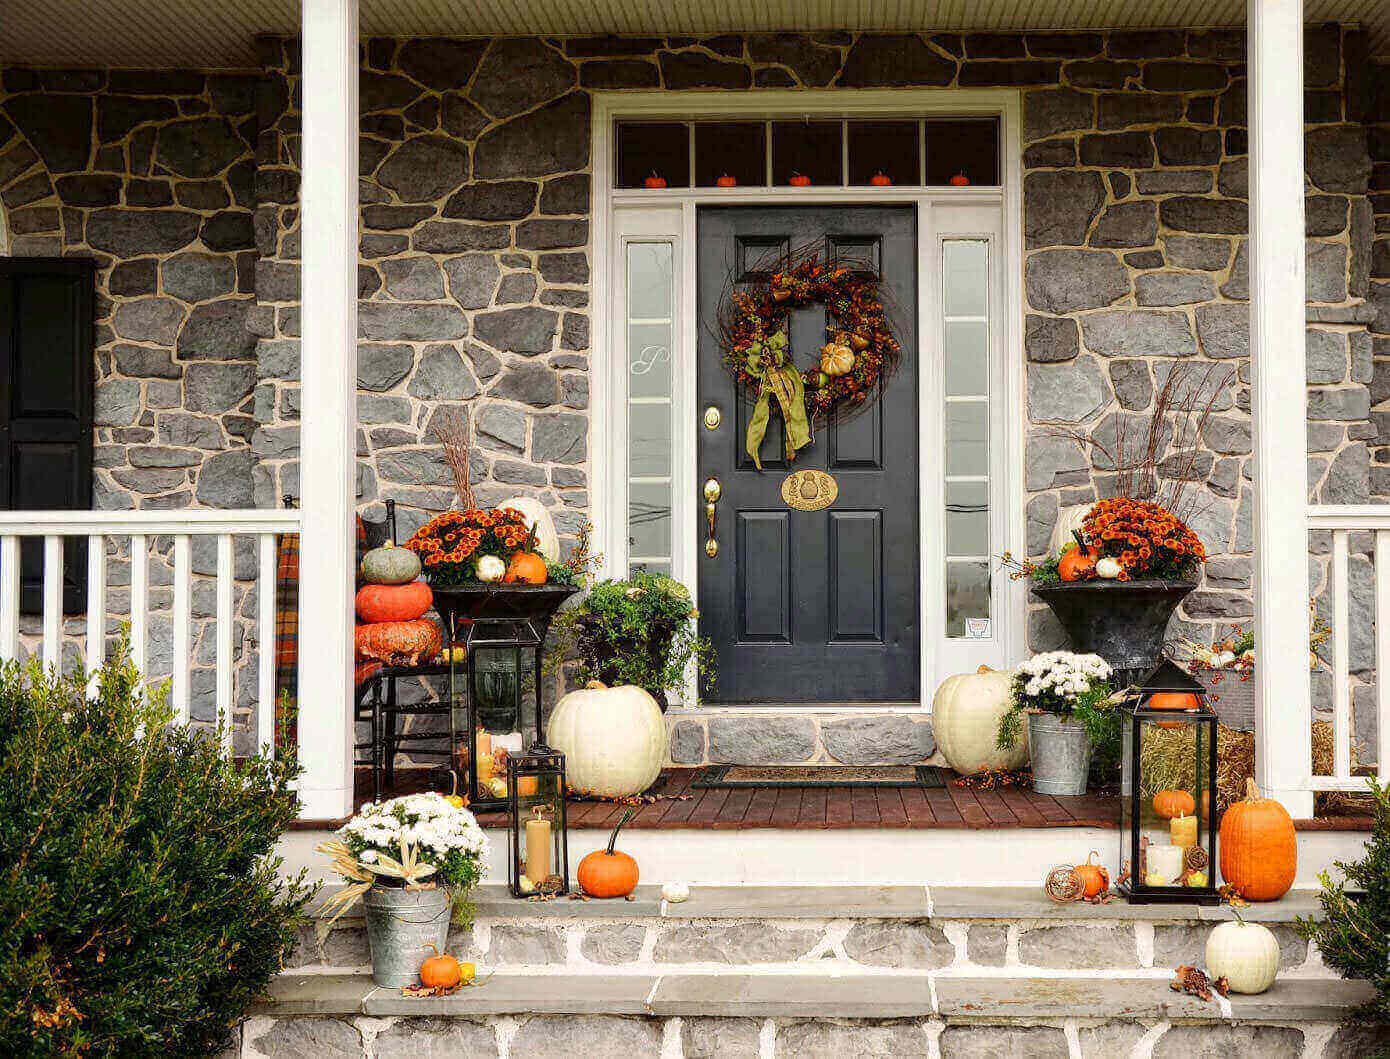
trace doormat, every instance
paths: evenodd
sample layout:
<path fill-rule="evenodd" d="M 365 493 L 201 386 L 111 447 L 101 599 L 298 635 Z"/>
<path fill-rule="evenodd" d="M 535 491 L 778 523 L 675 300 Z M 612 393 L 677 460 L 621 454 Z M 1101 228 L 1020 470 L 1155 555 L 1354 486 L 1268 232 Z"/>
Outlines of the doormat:
<path fill-rule="evenodd" d="M 853 788 L 900 787 L 946 788 L 947 770 L 939 766 L 759 766 L 722 764 L 702 767 L 691 784 L 693 788 L 718 789 L 774 788 L 781 787 Z"/>

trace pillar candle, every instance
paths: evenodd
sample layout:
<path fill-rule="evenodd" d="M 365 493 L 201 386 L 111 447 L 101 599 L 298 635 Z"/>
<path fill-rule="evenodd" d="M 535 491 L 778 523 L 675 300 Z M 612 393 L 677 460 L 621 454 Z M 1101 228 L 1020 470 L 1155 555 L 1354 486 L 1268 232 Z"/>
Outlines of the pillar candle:
<path fill-rule="evenodd" d="M 495 769 L 495 763 L 493 758 L 491 737 L 489 733 L 480 729 L 476 734 L 477 774 L 480 783 L 485 782 L 493 777 Z"/>
<path fill-rule="evenodd" d="M 524 776 L 517 779 L 518 797 L 533 797 L 537 795 L 538 789 L 538 778 L 534 776 L 528 777 Z"/>
<path fill-rule="evenodd" d="M 1147 870 L 1146 881 L 1153 885 L 1170 885 L 1181 875 L 1183 868 L 1184 847 L 1171 844 L 1153 844 L 1148 848 L 1146 866 Z M 1156 879 L 1163 882 L 1156 883 Z"/>
<path fill-rule="evenodd" d="M 525 875 L 537 888 L 551 873 L 551 824 L 536 809 L 536 814 L 525 822 L 526 844 Z"/>
<path fill-rule="evenodd" d="M 1170 819 L 1170 836 L 1173 845 L 1186 849 L 1195 846 L 1197 842 L 1197 818 L 1193 816 L 1181 816 Z"/>

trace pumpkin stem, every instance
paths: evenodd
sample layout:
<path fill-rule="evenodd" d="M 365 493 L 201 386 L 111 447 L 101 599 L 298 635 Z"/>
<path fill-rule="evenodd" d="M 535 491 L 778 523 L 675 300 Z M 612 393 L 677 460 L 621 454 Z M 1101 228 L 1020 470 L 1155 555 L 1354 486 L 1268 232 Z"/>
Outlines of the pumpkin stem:
<path fill-rule="evenodd" d="M 629 808 L 624 814 L 612 832 L 606 850 L 607 855 L 613 855 L 617 838 L 620 830 L 636 813 L 636 809 Z"/>
<path fill-rule="evenodd" d="M 1092 864 L 1092 859 L 1100 857 L 1098 851 L 1092 850 L 1088 855 L 1087 861 L 1087 865 Z"/>
<path fill-rule="evenodd" d="M 1236 920 L 1244 926 L 1246 921 L 1235 906 L 1231 906 L 1231 911 Z"/>
<path fill-rule="evenodd" d="M 1246 789 L 1246 800 L 1252 801 L 1260 799 L 1260 791 L 1254 779 L 1252 778 L 1247 778 Z"/>
<path fill-rule="evenodd" d="M 434 943 L 426 943 L 425 947 L 429 949 L 436 958 L 440 955 L 440 953 L 437 947 Z"/>

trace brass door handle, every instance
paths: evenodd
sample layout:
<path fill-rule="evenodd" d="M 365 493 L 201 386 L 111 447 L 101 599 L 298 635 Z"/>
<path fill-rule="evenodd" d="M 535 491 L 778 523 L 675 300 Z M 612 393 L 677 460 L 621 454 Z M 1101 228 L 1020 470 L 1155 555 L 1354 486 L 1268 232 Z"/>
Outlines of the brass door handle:
<path fill-rule="evenodd" d="M 706 504 L 705 508 L 708 527 L 708 535 L 705 545 L 705 553 L 710 559 L 718 555 L 719 546 L 716 537 L 716 511 L 717 503 L 722 494 L 722 489 L 717 479 L 712 477 L 704 482 L 703 493 Z"/>

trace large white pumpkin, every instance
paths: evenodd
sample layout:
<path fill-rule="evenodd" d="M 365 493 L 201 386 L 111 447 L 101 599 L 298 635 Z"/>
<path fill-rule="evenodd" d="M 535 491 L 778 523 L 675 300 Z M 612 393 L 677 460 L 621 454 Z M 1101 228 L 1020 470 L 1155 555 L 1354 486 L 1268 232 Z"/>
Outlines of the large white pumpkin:
<path fill-rule="evenodd" d="M 537 499 L 530 497 L 514 497 L 496 505 L 499 509 L 504 508 L 513 510 L 524 516 L 529 527 L 535 532 L 537 542 L 536 551 L 549 562 L 554 563 L 559 561 L 559 546 L 558 537 L 552 517 L 544 505 Z"/>
<path fill-rule="evenodd" d="M 561 698 L 546 728 L 546 743 L 564 752 L 567 784 L 579 791 L 609 797 L 631 796 L 646 790 L 657 778 L 667 756 L 668 742 L 665 721 L 657 702 L 645 690 L 629 685 L 609 688 L 596 681 Z"/>
<path fill-rule="evenodd" d="M 1074 533 L 1081 530 L 1083 521 L 1093 505 L 1088 504 L 1064 507 L 1060 510 L 1051 537 L 1049 547 L 1049 555 L 1060 555 L 1067 546 L 1075 543 Z"/>
<path fill-rule="evenodd" d="M 1000 750 L 996 744 L 999 719 L 1009 708 L 1014 670 L 985 670 L 979 672 L 949 677 L 937 690 L 933 703 L 932 726 L 938 746 L 950 766 L 960 774 L 969 774 L 989 770 L 1020 768 L 1028 762 L 1027 735 L 1021 734 L 1010 750 Z"/>
<path fill-rule="evenodd" d="M 1231 991 L 1244 994 L 1257 994 L 1266 991 L 1275 981 L 1279 965 L 1279 945 L 1276 937 L 1269 929 L 1259 924 L 1233 921 L 1217 925 L 1209 936 L 1206 948 L 1207 968 L 1212 981 L 1225 976 Z"/>

